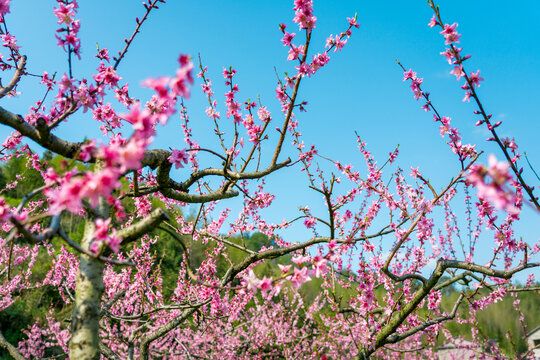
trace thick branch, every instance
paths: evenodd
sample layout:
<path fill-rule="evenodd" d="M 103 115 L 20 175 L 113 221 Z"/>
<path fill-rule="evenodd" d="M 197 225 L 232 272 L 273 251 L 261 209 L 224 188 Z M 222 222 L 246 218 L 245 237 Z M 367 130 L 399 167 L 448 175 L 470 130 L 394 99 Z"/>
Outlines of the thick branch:
<path fill-rule="evenodd" d="M 463 261 L 456 260 L 452 260 L 440 259 L 439 262 L 443 268 L 452 268 L 468 270 L 474 272 L 480 273 L 488 276 L 500 278 L 505 279 L 509 279 L 516 273 L 528 268 L 539 267 L 540 263 L 523 263 L 514 268 L 506 270 L 499 270 L 488 267 L 475 264 Z"/>
<path fill-rule="evenodd" d="M 76 143 L 68 142 L 55 136 L 54 134 L 42 132 L 40 133 L 35 127 L 24 121 L 22 117 L 4 109 L 5 108 L 0 107 L 0 123 L 10 127 L 47 149 L 53 152 L 68 158 L 73 158 L 80 149 L 81 143 Z"/>
<path fill-rule="evenodd" d="M 199 307 L 208 302 L 207 300 L 206 302 L 198 304 L 192 308 L 184 310 L 181 314 L 171 321 L 152 332 L 146 334 L 142 336 L 139 348 L 140 355 L 140 359 L 145 360 L 149 360 L 150 351 L 149 349 L 151 342 L 165 335 L 172 330 L 182 323 L 192 315 Z"/>
<path fill-rule="evenodd" d="M 17 348 L 8 342 L 3 335 L 1 331 L 0 332 L 0 347 L 6 349 L 12 357 L 16 360 L 26 360 L 26 358 L 21 355 Z"/>
<path fill-rule="evenodd" d="M 169 220 L 169 217 L 166 211 L 160 208 L 155 210 L 148 216 L 142 220 L 118 231 L 117 234 L 118 237 L 122 238 L 122 243 L 128 243 L 136 240 L 145 234 L 151 231 L 157 227 L 161 222 Z"/>

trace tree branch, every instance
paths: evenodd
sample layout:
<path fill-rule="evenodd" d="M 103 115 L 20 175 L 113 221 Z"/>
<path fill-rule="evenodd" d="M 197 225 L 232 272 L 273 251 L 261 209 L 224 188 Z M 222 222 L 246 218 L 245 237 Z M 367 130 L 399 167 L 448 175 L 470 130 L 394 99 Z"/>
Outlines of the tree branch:
<path fill-rule="evenodd" d="M 123 243 L 128 243 L 136 240 L 145 234 L 151 231 L 157 227 L 161 222 L 169 220 L 169 216 L 165 210 L 159 208 L 151 212 L 150 215 L 146 217 L 142 220 L 125 228 L 121 229 L 117 231 L 117 236 L 121 238 Z"/>
<path fill-rule="evenodd" d="M 26 360 L 26 358 L 21 355 L 17 348 L 8 342 L 3 335 L 1 331 L 0 332 L 0 347 L 1 347 L 7 350 L 12 357 L 16 360 Z"/>
<path fill-rule="evenodd" d="M 26 63 L 27 57 L 23 55 L 20 59 L 12 79 L 6 87 L 1 87 L 0 90 L 0 98 L 2 98 L 8 94 L 13 90 L 20 80 L 20 79 L 24 72 L 24 70 Z"/>

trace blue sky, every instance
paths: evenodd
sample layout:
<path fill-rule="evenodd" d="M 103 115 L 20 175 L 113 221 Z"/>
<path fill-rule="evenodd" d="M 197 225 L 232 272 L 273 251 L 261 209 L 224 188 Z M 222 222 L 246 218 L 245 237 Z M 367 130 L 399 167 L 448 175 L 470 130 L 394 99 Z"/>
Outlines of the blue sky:
<path fill-rule="evenodd" d="M 307 113 L 297 114 L 306 144 L 316 143 L 321 154 L 355 165 L 363 172 L 362 160 L 356 148 L 354 131 L 358 132 L 381 164 L 396 144 L 400 144 L 399 167 L 420 166 L 420 171 L 441 189 L 457 171 L 458 163 L 439 134 L 431 114 L 424 112 L 413 98 L 408 85 L 402 82 L 402 71 L 395 63 L 396 58 L 424 78 L 424 87 L 441 114 L 452 117 L 452 124 L 460 130 L 466 142 L 478 144 L 480 150 L 502 156 L 496 147 L 484 141 L 488 136 L 486 129 L 475 127 L 474 104 L 462 103 L 463 94 L 446 61 L 439 53 L 444 50 L 444 40 L 437 30 L 426 27 L 433 12 L 424 1 L 315 1 L 314 10 L 318 19 L 311 46 L 313 52 L 322 52 L 326 37 L 344 30 L 348 24 L 346 18 L 357 13 L 360 26 L 342 52 L 331 54 L 331 62 L 314 77 L 303 81 L 299 99 L 308 101 Z M 239 99 L 259 99 L 272 111 L 274 118 L 281 118 L 274 92 L 276 86 L 274 66 L 280 74 L 292 69 L 293 64 L 286 61 L 287 51 L 282 45 L 278 24 L 287 23 L 289 31 L 299 32 L 293 20 L 292 1 L 225 1 L 185 2 L 171 0 L 151 14 L 119 69 L 119 75 L 129 82 L 132 94 L 145 100 L 152 94 L 137 85 L 148 77 L 172 75 L 177 67 L 176 59 L 180 53 L 200 54 L 209 71 L 221 112 L 225 113 L 222 94 L 226 91 L 221 74 L 223 67 L 233 66 L 238 72 L 235 80 L 240 86 Z M 540 30 L 537 25 L 540 14 L 540 3 L 530 0 L 521 2 L 444 0 L 439 2 L 443 20 L 450 23 L 457 22 L 464 54 L 473 55 L 466 65 L 469 71 L 480 69 L 483 78 L 479 93 L 487 111 L 503 122 L 499 134 L 515 137 L 521 151 L 527 152 L 530 160 L 540 170 L 540 152 L 538 148 L 540 101 L 540 62 Z M 97 43 L 114 54 L 123 47 L 123 38 L 130 36 L 135 24 L 134 19 L 145 12 L 140 3 L 129 0 L 80 1 L 82 61 L 74 60 L 74 76 L 87 78 L 99 64 L 94 56 Z M 57 47 L 54 32 L 57 25 L 52 11 L 55 1 L 31 0 L 13 0 L 7 24 L 28 58 L 28 69 L 34 73 L 67 71 L 65 52 Z M 278 194 L 274 208 L 266 216 L 276 221 L 296 215 L 298 206 L 303 205 L 322 211 L 320 197 L 305 190 L 306 182 L 297 182 L 297 169 L 287 169 L 268 178 L 269 189 Z M 204 113 L 206 104 L 196 83 L 191 98 L 187 103 L 195 134 L 203 145 L 214 148 L 210 125 Z M 20 84 L 20 98 L 3 100 L 2 106 L 22 114 L 44 94 L 36 79 L 27 78 Z M 100 134 L 90 115 L 79 113 L 58 133 L 72 141 Z M 177 119 L 158 132 L 156 147 L 183 147 L 181 130 Z M 538 239 L 537 214 L 526 208 L 517 232 L 533 243 Z M 304 239 L 310 235 L 301 230 L 288 234 L 291 241 Z M 525 178 L 538 185 L 525 163 Z M 3 139 L 10 131 L 0 126 L 0 135 Z"/>

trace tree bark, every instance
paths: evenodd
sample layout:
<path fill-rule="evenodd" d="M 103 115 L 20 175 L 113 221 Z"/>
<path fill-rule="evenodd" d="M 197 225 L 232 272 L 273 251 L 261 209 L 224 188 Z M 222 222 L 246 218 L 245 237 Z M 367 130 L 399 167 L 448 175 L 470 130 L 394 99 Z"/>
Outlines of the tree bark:
<path fill-rule="evenodd" d="M 104 290 L 103 275 L 104 263 L 97 259 L 82 253 L 79 258 L 79 269 L 76 284 L 76 294 L 71 327 L 72 337 L 69 344 L 70 352 L 70 358 L 74 360 L 100 360 L 100 355 L 99 322 L 100 318 L 101 298 Z M 85 223 L 84 235 L 80 245 L 84 248 L 89 249 L 91 243 L 94 235 L 95 227 L 93 220 L 87 219 Z"/>

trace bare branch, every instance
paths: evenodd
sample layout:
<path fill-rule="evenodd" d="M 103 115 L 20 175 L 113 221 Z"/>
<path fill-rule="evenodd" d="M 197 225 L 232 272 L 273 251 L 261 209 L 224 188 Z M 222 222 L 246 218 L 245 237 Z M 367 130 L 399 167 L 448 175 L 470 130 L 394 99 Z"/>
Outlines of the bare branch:
<path fill-rule="evenodd" d="M 474 272 L 480 273 L 485 275 L 505 279 L 509 279 L 516 273 L 528 268 L 539 267 L 540 263 L 529 263 L 521 264 L 514 268 L 506 270 L 497 270 L 489 267 L 463 261 L 455 260 L 440 259 L 439 262 L 443 268 L 452 268 L 468 270 Z"/>
<path fill-rule="evenodd" d="M 18 83 L 20 79 L 24 72 L 24 70 L 26 63 L 27 58 L 23 55 L 20 59 L 12 79 L 11 80 L 7 86 L 5 87 L 0 88 L 0 98 L 2 98 L 12 91 Z"/>
<path fill-rule="evenodd" d="M 450 314 L 427 321 L 404 332 L 392 335 L 384 343 L 395 343 L 401 341 L 410 336 L 429 327 L 445 321 L 450 320 L 454 318 L 457 312 L 459 306 L 464 298 L 464 294 L 460 294 L 460 295 L 455 304 Z"/>

